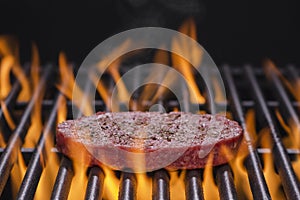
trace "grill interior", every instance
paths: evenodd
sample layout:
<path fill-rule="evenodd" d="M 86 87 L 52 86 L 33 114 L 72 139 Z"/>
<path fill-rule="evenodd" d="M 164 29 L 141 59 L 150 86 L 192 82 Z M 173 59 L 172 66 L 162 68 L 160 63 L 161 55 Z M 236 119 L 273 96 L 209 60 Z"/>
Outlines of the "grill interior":
<path fill-rule="evenodd" d="M 248 198 L 247 192 L 241 185 L 246 182 L 250 187 L 250 198 L 259 199 L 271 199 L 274 189 L 266 180 L 266 174 L 264 162 L 265 155 L 271 155 L 274 161 L 273 163 L 275 170 L 271 176 L 278 176 L 280 180 L 278 189 L 286 199 L 300 199 L 299 177 L 300 173 L 300 144 L 295 148 L 288 145 L 284 142 L 288 135 L 286 127 L 281 123 L 276 112 L 281 114 L 282 118 L 292 130 L 298 130 L 293 134 L 299 134 L 299 118 L 300 103 L 291 93 L 283 81 L 282 76 L 293 83 L 299 80 L 299 70 L 293 66 L 280 69 L 281 75 L 271 68 L 267 73 L 263 68 L 250 66 L 241 67 L 223 66 L 220 69 L 225 84 L 228 101 L 225 103 L 234 120 L 238 121 L 242 127 L 246 130 L 247 124 L 246 116 L 250 109 L 255 111 L 255 129 L 257 133 L 256 137 L 261 138 L 261 129 L 268 127 L 267 135 L 271 137 L 271 145 L 269 149 L 260 145 L 250 132 L 245 131 L 244 141 L 240 149 L 247 152 L 242 158 L 242 164 L 249 178 L 241 182 L 236 177 L 240 177 L 230 164 L 213 167 L 213 178 L 219 193 L 214 194 L 216 198 L 225 199 L 243 199 Z M 22 88 L 18 80 L 13 81 L 11 90 L 1 107 L 0 114 L 2 145 L 0 151 L 0 187 L 1 199 L 10 199 L 14 197 L 21 199 L 33 199 L 37 190 L 40 179 L 46 166 L 53 163 L 47 162 L 49 155 L 54 154 L 60 159 L 59 169 L 55 175 L 49 178 L 55 179 L 54 184 L 46 190 L 51 191 L 51 199 L 67 199 L 76 172 L 71 160 L 57 152 L 53 142 L 51 148 L 46 148 L 49 141 L 54 141 L 55 129 L 57 122 L 57 111 L 64 102 L 65 98 L 56 88 L 58 77 L 53 66 L 45 66 L 41 73 L 41 78 L 36 89 L 28 102 L 18 102 L 17 98 Z M 203 185 L 205 169 L 178 171 L 178 176 L 184 172 L 184 191 L 177 191 L 184 194 L 187 199 L 205 199 L 207 186 Z M 46 87 L 46 92 L 42 99 L 42 119 L 44 123 L 44 127 L 37 144 L 30 148 L 24 147 L 23 143 L 31 123 L 31 114 L 37 100 Z M 103 186 L 107 175 L 104 170 L 98 167 L 91 167 L 85 172 L 88 180 L 86 185 L 77 182 L 85 191 L 85 199 L 101 199 L 103 194 Z M 152 199 L 169 199 L 177 194 L 171 193 L 171 174 L 163 169 L 146 174 L 152 179 Z M 118 188 L 118 199 L 137 199 L 137 184 L 136 173 L 125 173 L 117 171 L 113 173 L 120 181 Z M 20 162 L 20 157 L 24 157 L 25 165 L 24 177 L 20 181 L 20 186 L 15 192 L 12 188 L 12 167 Z M 167 110 L 172 110 L 179 105 L 175 100 L 163 101 L 163 103 Z M 96 111 L 106 110 L 105 104 L 98 95 L 95 103 Z M 16 123 L 16 127 L 12 131 L 6 111 L 10 112 L 10 116 Z M 72 118 L 72 102 L 67 100 L 68 118 Z M 209 112 L 209 103 L 199 104 L 200 109 Z M 108 76 L 108 82 L 113 81 Z M 224 106 L 223 102 L 218 106 Z"/>

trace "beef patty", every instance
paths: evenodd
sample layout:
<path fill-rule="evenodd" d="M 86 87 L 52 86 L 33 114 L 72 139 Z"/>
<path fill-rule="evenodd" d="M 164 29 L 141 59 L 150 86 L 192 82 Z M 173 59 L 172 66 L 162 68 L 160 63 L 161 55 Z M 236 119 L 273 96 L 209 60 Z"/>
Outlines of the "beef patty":
<path fill-rule="evenodd" d="M 58 150 L 72 159 L 79 160 L 89 165 L 98 165 L 105 164 L 115 169 L 122 169 L 127 168 L 136 169 L 137 165 L 141 166 L 147 171 L 151 171 L 164 167 L 170 169 L 186 169 L 203 168 L 208 160 L 209 154 L 213 155 L 212 164 L 219 165 L 228 162 L 232 155 L 226 155 L 222 146 L 235 152 L 237 149 L 243 135 L 243 131 L 237 122 L 227 119 L 224 115 L 196 114 L 177 112 L 166 113 L 150 112 L 118 112 L 114 113 L 104 112 L 99 112 L 94 115 L 73 120 L 68 120 L 58 125 L 56 138 Z"/>

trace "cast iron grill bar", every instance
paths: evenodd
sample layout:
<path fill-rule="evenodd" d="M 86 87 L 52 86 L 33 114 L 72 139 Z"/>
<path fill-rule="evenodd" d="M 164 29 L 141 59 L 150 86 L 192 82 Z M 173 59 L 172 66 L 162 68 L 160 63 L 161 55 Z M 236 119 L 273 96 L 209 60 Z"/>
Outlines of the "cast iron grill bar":
<path fill-rule="evenodd" d="M 288 199 L 300 199 L 300 194 L 299 183 L 291 165 L 291 163 L 285 148 L 281 142 L 279 134 L 278 129 L 275 124 L 272 115 L 268 109 L 267 105 L 257 81 L 252 69 L 250 66 L 245 66 L 245 70 L 249 81 L 256 101 L 259 107 L 258 107 L 263 114 L 270 130 L 271 135 L 274 143 L 272 148 L 274 160 L 276 160 L 275 165 L 279 173 L 280 179 L 281 177 L 283 187 L 285 194 Z"/>
<path fill-rule="evenodd" d="M 26 133 L 29 127 L 30 119 L 31 112 L 33 108 L 36 101 L 43 92 L 42 92 L 45 87 L 46 80 L 47 80 L 50 74 L 50 66 L 47 66 L 43 75 L 41 79 L 40 83 L 38 87 L 35 91 L 32 98 L 27 106 L 17 127 L 13 134 L 11 136 L 5 149 L 0 158 L 0 194 L 2 194 L 5 185 L 8 179 L 11 170 L 13 166 L 13 165 L 17 159 L 18 150 L 20 150 L 22 144 Z"/>
<path fill-rule="evenodd" d="M 56 179 L 54 187 L 52 192 L 51 199 L 52 200 L 60 200 L 67 199 L 70 189 L 72 180 L 74 175 L 74 172 L 71 160 L 70 160 L 66 157 L 64 155 L 61 161 L 60 166 Z"/>
<path fill-rule="evenodd" d="M 23 180 L 18 193 L 17 199 L 33 199 L 37 187 L 40 179 L 40 177 L 44 168 L 47 163 L 45 161 L 46 159 L 46 155 L 45 150 L 46 140 L 50 140 L 54 138 L 50 138 L 51 130 L 53 130 L 56 121 L 57 111 L 58 108 L 61 103 L 62 99 L 64 98 L 62 94 L 59 94 L 55 104 L 52 109 L 46 126 L 40 137 L 38 144 L 32 156 L 27 169 Z"/>
<path fill-rule="evenodd" d="M 52 193 L 51 199 L 67 199 L 68 195 L 69 194 L 72 181 L 74 175 L 74 171 L 72 163 L 67 157 L 63 156 L 63 158 L 61 162 L 59 170 Z M 84 87 L 84 97 L 81 97 L 85 100 L 79 105 L 79 108 L 74 108 L 75 105 L 71 104 L 72 108 L 77 109 L 79 110 L 77 112 L 73 112 L 73 116 L 75 114 L 76 116 L 74 117 L 78 118 L 84 115 L 83 114 L 82 110 L 84 109 L 86 103 L 90 103 L 85 101 L 89 100 L 87 95 L 88 95 L 90 90 L 92 86 L 91 82 L 86 82 L 85 86 Z M 99 188 L 98 187 L 96 191 L 94 186 L 89 188 L 89 189 L 94 191 L 93 195 L 100 195 L 95 193 L 98 191 L 101 189 Z M 91 198 L 93 197 L 89 195 L 91 194 L 86 193 L 86 198 Z M 96 180 L 95 175 L 96 174 L 92 175 L 92 179 Z M 91 182 L 87 184 L 92 184 Z M 95 170 L 90 170 L 93 171 Z"/>
<path fill-rule="evenodd" d="M 229 199 L 233 193 L 236 198 L 236 195 L 235 189 L 233 183 L 233 179 L 231 170 L 229 166 L 225 164 L 224 171 L 219 169 L 224 166 L 215 168 L 216 180 L 219 190 L 220 198 Z M 53 189 L 52 198 L 53 199 L 67 198 L 71 184 L 72 180 L 74 174 L 71 161 L 66 161 L 67 164 L 61 164 L 60 170 L 66 170 L 64 175 L 61 175 L 61 183 L 57 183 L 59 178 L 59 174 L 64 172 L 59 172 L 56 181 L 54 189 Z M 201 180 L 201 170 L 188 170 L 187 169 L 185 181 L 186 195 L 186 199 L 203 199 L 203 194 Z M 89 179 L 85 199 L 95 199 L 97 196 L 101 198 L 104 177 L 103 173 L 101 169 L 97 167 L 92 167 L 89 172 Z M 167 179 L 160 177 L 156 179 L 161 181 L 161 183 L 167 183 L 167 186 L 159 186 L 159 181 L 155 181 L 154 175 L 152 183 L 157 186 L 160 190 L 162 194 L 167 194 L 165 199 L 170 199 L 169 182 L 169 178 L 168 173 L 163 170 L 163 174 L 166 175 Z M 246 166 L 253 196 L 255 199 L 261 199 L 262 196 L 255 198 L 254 193 L 257 193 L 257 189 L 261 187 L 261 183 L 257 184 L 256 182 L 256 188 L 251 185 L 251 179 L 254 176 L 247 166 L 247 161 L 250 160 L 251 152 L 245 161 L 245 166 Z M 237 103 L 232 103 L 236 108 L 238 103 L 242 114 L 242 120 L 245 124 L 241 103 L 239 99 L 237 91 L 235 91 L 237 98 Z M 136 195 L 136 192 L 133 192 L 129 189 L 122 191 L 132 195 Z M 134 180 L 132 181 L 129 177 L 129 186 L 137 183 L 134 176 L 133 174 Z M 253 167 L 260 167 L 258 172 L 262 173 L 260 165 L 260 161 L 257 165 L 255 162 Z M 38 165 L 42 166 L 42 171 L 44 166 L 42 161 L 38 161 Z M 250 144 L 255 155 L 258 156 L 256 151 L 251 144 Z M 120 184 L 120 188 L 119 192 L 121 193 L 121 188 L 126 184 Z M 223 192 L 222 187 L 226 188 L 225 189 L 225 194 L 220 194 Z M 153 187 L 153 199 L 155 199 L 154 190 L 155 187 Z M 30 162 L 32 162 L 33 158 L 35 154 L 33 154 Z M 154 174 L 161 173 L 161 171 L 157 172 L 152 173 Z M 70 164 L 70 169 L 65 166 Z M 231 77 L 231 70 L 228 71 Z M 232 84 L 235 86 L 233 79 L 232 80 Z M 63 157 L 62 162 L 67 158 Z M 30 163 L 27 170 L 30 170 Z M 42 152 L 38 155 L 42 156 Z M 122 180 L 124 176 L 124 172 L 122 176 Z M 136 190 L 136 186 L 132 188 Z M 55 187 L 60 187 L 60 189 L 58 188 L 55 189 Z M 231 92 L 231 87 L 229 87 L 229 88 Z M 264 180 L 263 174 L 262 176 L 263 180 Z M 71 183 L 65 183 L 65 181 Z M 231 191 L 232 188 L 235 191 Z M 195 174 L 191 173 L 194 171 Z M 268 193 L 268 189 L 266 186 L 267 191 Z M 226 78 L 227 82 L 229 80 Z M 188 174 L 193 174 L 189 176 Z M 39 180 L 40 175 L 38 175 Z M 23 191 L 18 191 L 21 193 Z M 230 172 L 231 174 L 226 173 Z M 24 183 L 25 177 L 23 181 Z"/>
<path fill-rule="evenodd" d="M 222 178 L 226 180 L 217 179 L 218 184 L 216 184 L 220 187 L 224 187 L 225 186 L 224 184 L 226 183 L 226 189 L 222 191 L 225 194 L 221 196 L 225 198 L 223 199 L 226 199 L 226 197 L 236 197 L 236 192 L 235 187 L 233 182 L 233 178 L 229 178 L 233 176 L 230 168 L 228 165 L 228 167 L 221 169 L 222 168 L 217 168 L 215 169 L 219 175 L 223 174 Z M 215 99 L 215 94 L 211 91 L 213 91 L 213 85 L 210 79 L 206 79 L 206 95 L 208 110 L 213 114 L 214 114 L 220 111 L 217 108 L 217 104 L 214 99 Z M 207 70 L 204 74 L 205 77 L 213 77 L 215 72 L 211 70 Z M 224 105 L 222 104 L 218 105 L 220 106 Z M 219 190 L 222 190 L 222 188 L 219 188 Z M 219 181 L 224 181 L 223 183 Z M 220 172 L 217 171 L 221 170 L 220 171 Z"/>
<path fill-rule="evenodd" d="M 221 200 L 232 200 L 237 199 L 237 193 L 234 184 L 232 171 L 228 165 L 222 165 L 218 167 L 216 167 L 216 181 L 218 186 L 219 194 Z"/>
<path fill-rule="evenodd" d="M 299 81 L 299 74 L 297 70 L 296 70 L 294 66 L 288 66 L 288 70 L 289 74 L 292 79 L 292 80 L 296 82 L 298 79 Z"/>
<path fill-rule="evenodd" d="M 275 88 L 274 93 L 279 101 L 279 108 L 281 108 L 281 112 L 284 114 L 286 119 L 292 120 L 291 123 L 292 123 L 291 126 L 290 126 L 293 132 L 294 133 L 298 134 L 300 132 L 296 131 L 299 130 L 300 121 L 298 116 L 291 102 L 283 85 L 279 78 L 272 69 L 273 68 L 269 68 L 267 72 L 272 83 L 272 86 Z M 300 141 L 294 141 L 298 144 L 299 144 Z M 295 72 L 292 74 L 296 74 Z M 295 131 L 293 130 L 296 129 Z"/>
<path fill-rule="evenodd" d="M 133 200 L 137 199 L 136 196 L 137 189 L 137 184 L 135 175 L 132 173 L 123 172 L 121 178 L 119 190 L 119 200 Z"/>
<path fill-rule="evenodd" d="M 221 200 L 233 199 L 237 199 L 237 194 L 234 183 L 232 171 L 229 165 L 225 164 L 227 165 L 222 165 L 222 167 L 217 167 L 214 169 L 216 173 L 216 180 Z"/>
<path fill-rule="evenodd" d="M 10 92 L 3 103 L 4 103 L 8 110 L 12 110 L 9 108 L 13 107 L 13 105 L 17 98 L 21 88 L 21 85 L 19 81 L 16 81 L 13 85 L 13 86 Z M 1 125 L 5 125 L 2 127 L 9 127 L 5 119 L 4 112 L 2 108 L 2 106 L 0 106 L 0 121 Z M 8 142 L 7 141 L 9 137 L 10 133 L 4 134 L 7 132 L 3 130 L 2 129 L 3 136 L 6 142 Z M 8 129 L 8 130 L 12 131 L 9 129 Z M 5 124 L 2 124 L 3 123 Z"/>
<path fill-rule="evenodd" d="M 229 94 L 230 92 L 229 98 L 231 105 L 231 110 L 235 110 L 236 119 L 242 127 L 244 131 L 244 137 L 246 141 L 249 153 L 245 160 L 245 166 L 247 170 L 249 182 L 251 187 L 252 193 L 254 199 L 271 199 L 271 198 L 266 182 L 265 178 L 263 174 L 261 165 L 260 160 L 256 151 L 252 144 L 253 140 L 247 130 L 246 124 L 244 116 L 244 112 L 241 103 L 237 90 L 236 86 L 233 79 L 231 71 L 228 65 L 223 67 L 223 72 L 228 88 Z"/>
<path fill-rule="evenodd" d="M 11 110 L 15 104 L 16 101 L 19 94 L 21 90 L 21 84 L 19 80 L 17 78 L 13 85 L 10 92 L 6 98 L 4 102 L 4 103 L 8 110 Z M 4 115 L 4 111 L 2 110 L 2 106 L 0 106 L 0 123 L 4 122 L 5 123 L 5 127 L 9 127 L 8 126 L 5 119 Z M 11 136 L 11 131 L 12 130 L 8 129 L 9 130 L 7 134 L 3 134 L 4 138 L 6 142 L 8 141 L 10 134 Z M 25 67 L 25 74 L 27 74 L 29 69 L 29 66 Z M 2 133 L 4 133 L 7 131 L 2 130 Z M 4 117 L 4 121 L 3 119 Z"/>
<path fill-rule="evenodd" d="M 166 170 L 157 170 L 159 171 L 155 171 L 154 174 L 152 184 L 152 199 L 155 200 L 168 200 L 170 199 L 170 195 L 169 180 L 170 179 L 168 174 Z"/>
<path fill-rule="evenodd" d="M 85 200 L 89 200 L 102 199 L 103 188 L 104 180 L 104 174 L 101 168 L 100 168 L 96 166 L 90 169 L 89 175 L 86 192 L 85 196 Z"/>
<path fill-rule="evenodd" d="M 199 200 L 204 200 L 202 184 L 201 171 L 199 170 L 188 170 L 186 171 L 185 184 L 185 191 L 186 199 Z"/>

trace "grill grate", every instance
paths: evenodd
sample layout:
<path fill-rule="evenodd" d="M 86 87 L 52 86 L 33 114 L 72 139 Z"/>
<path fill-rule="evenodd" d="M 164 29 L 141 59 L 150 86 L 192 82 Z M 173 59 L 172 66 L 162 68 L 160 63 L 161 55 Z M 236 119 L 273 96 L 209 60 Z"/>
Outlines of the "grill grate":
<path fill-rule="evenodd" d="M 261 154 L 272 153 L 274 164 L 281 180 L 286 199 L 300 199 L 299 177 L 297 177 L 293 168 L 291 161 L 291 157 L 300 155 L 300 149 L 286 149 L 283 144 L 280 126 L 276 120 L 273 111 L 278 108 L 285 119 L 291 119 L 293 124 L 300 125 L 298 110 L 300 106 L 299 102 L 293 101 L 276 71 L 267 70 L 267 74 L 270 85 L 266 85 L 266 81 L 259 82 L 261 77 L 267 78 L 261 69 L 249 66 L 239 67 L 223 66 L 222 73 L 229 95 L 228 106 L 233 114 L 234 119 L 240 123 L 244 130 L 246 129 L 245 111 L 254 107 L 261 123 L 269 127 L 273 145 L 272 149 L 256 148 L 250 134 L 245 130 L 245 139 L 249 153 L 243 162 L 248 174 L 248 179 L 254 199 L 271 199 L 270 192 L 263 173 L 261 161 Z M 0 190 L 1 198 L 12 198 L 12 193 L 10 186 L 10 174 L 13 166 L 17 160 L 18 149 L 22 152 L 23 156 L 27 155 L 27 169 L 17 195 L 18 199 L 33 199 L 45 166 L 52 163 L 46 163 L 47 157 L 45 145 L 47 140 L 53 140 L 53 135 L 56 125 L 57 111 L 65 96 L 57 92 L 56 98 L 43 100 L 42 105 L 44 110 L 50 110 L 47 114 L 47 122 L 35 148 L 21 148 L 30 124 L 30 116 L 37 98 L 42 94 L 42 89 L 46 87 L 47 83 L 52 74 L 51 67 L 47 66 L 43 73 L 39 86 L 28 103 L 17 103 L 16 100 L 21 88 L 20 84 L 17 80 L 13 85 L 11 92 L 5 100 L 5 104 L 10 112 L 14 113 L 19 107 L 23 112 L 15 130 L 11 133 L 4 115 L 4 111 L 0 109 L 0 119 L 2 136 L 8 144 L 0 150 Z M 59 168 L 53 188 L 49 188 L 52 192 L 51 199 L 67 199 L 75 172 L 71 160 L 53 150 L 52 154 L 58 154 L 61 159 Z M 234 180 L 235 175 L 229 165 L 214 167 L 214 178 L 219 191 L 219 199 L 238 199 L 239 197 Z M 186 199 L 204 199 L 203 176 L 203 169 L 197 170 L 187 170 L 185 176 L 185 193 Z M 88 171 L 88 179 L 86 190 L 85 199 L 101 199 L 105 174 L 100 167 L 91 167 Z M 170 177 L 167 171 L 159 170 L 151 173 L 152 181 L 152 199 L 170 199 Z M 131 173 L 121 173 L 119 189 L 119 199 L 136 199 L 137 185 L 136 175 Z M 299 80 L 298 72 L 295 67 L 291 66 L 284 69 L 284 74 L 292 80 Z M 274 100 L 266 96 L 265 88 L 274 91 Z M 96 100 L 96 108 L 104 110 L 104 103 L 100 100 Z M 176 107 L 176 102 L 170 101 L 166 106 Z M 245 81 L 238 84 L 237 79 L 245 79 Z M 202 108 L 207 108 L 209 105 L 198 105 Z M 253 93 L 248 99 L 248 90 Z M 73 106 L 68 101 L 68 107 Z"/>

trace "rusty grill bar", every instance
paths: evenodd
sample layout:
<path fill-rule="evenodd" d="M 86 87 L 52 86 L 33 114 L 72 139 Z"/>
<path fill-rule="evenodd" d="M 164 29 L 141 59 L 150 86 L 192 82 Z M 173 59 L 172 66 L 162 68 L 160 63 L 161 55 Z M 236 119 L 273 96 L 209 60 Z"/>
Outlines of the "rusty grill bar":
<path fill-rule="evenodd" d="M 273 148 L 269 150 L 276 161 L 274 163 L 280 177 L 286 199 L 300 199 L 299 177 L 297 177 L 291 163 L 290 156 L 299 156 L 299 149 L 286 149 L 283 144 L 280 132 L 279 125 L 275 119 L 272 110 L 278 108 L 283 114 L 286 119 L 291 119 L 293 123 L 299 125 L 299 115 L 296 110 L 300 108 L 299 102 L 291 100 L 285 87 L 277 73 L 267 70 L 266 74 L 259 68 L 253 68 L 249 66 L 242 68 L 238 67 L 224 66 L 221 71 L 224 80 L 227 87 L 229 110 L 233 113 L 233 118 L 239 122 L 245 131 L 245 141 L 247 145 L 248 154 L 244 161 L 244 166 L 248 174 L 248 179 L 251 189 L 252 195 L 254 199 L 271 199 L 270 192 L 264 176 L 262 163 L 260 157 L 265 153 L 264 149 L 256 148 L 253 139 L 247 131 L 247 126 L 245 118 L 245 109 L 254 108 L 260 113 L 260 122 L 269 127 L 272 138 Z M 31 149 L 21 148 L 27 131 L 33 106 L 52 73 L 48 65 L 43 73 L 38 89 L 34 92 L 34 96 L 26 106 L 15 130 L 11 135 L 2 108 L 0 111 L 0 116 L 1 130 L 7 143 L 5 147 L 0 149 L 0 189 L 1 197 L 6 198 L 12 198 L 11 194 L 9 177 L 13 166 L 16 162 L 18 149 L 24 154 L 29 154 L 29 159 L 25 175 L 23 179 L 17 195 L 17 199 L 33 199 L 42 173 L 46 165 L 52 164 L 46 162 L 46 150 L 45 145 L 47 140 L 53 140 L 55 131 L 57 110 L 62 101 L 63 95 L 57 92 L 56 99 L 44 100 L 42 104 L 44 109 L 51 107 L 46 124 L 35 148 Z M 51 199 L 67 199 L 75 172 L 71 160 L 56 152 L 47 152 L 49 153 L 58 154 L 61 159 L 60 165 L 53 188 L 49 188 L 52 192 Z M 230 166 L 231 165 L 214 166 L 214 180 L 219 191 L 219 195 L 220 199 L 238 199 L 239 197 L 234 180 L 235 175 Z M 203 179 L 203 169 L 197 170 L 187 170 L 184 179 L 185 187 L 185 191 L 179 191 L 185 193 L 186 199 L 204 199 L 204 189 L 202 185 Z M 103 187 L 105 179 L 105 174 L 100 167 L 91 167 L 88 171 L 88 179 L 85 192 L 85 199 L 102 199 Z M 167 171 L 163 170 L 159 170 L 151 173 L 152 181 L 152 199 L 170 199 L 170 177 Z M 132 173 L 121 173 L 119 189 L 119 199 L 136 199 L 137 185 L 136 175 Z M 16 99 L 21 89 L 18 80 L 13 85 L 11 92 L 5 100 L 5 104 L 12 114 L 17 104 Z M 270 88 L 274 91 L 275 100 L 270 101 L 263 95 L 263 87 L 258 80 L 259 76 L 269 77 Z M 285 69 L 285 74 L 293 80 L 299 80 L 298 70 L 294 66 L 290 66 Z M 238 87 L 242 87 L 247 93 L 249 89 L 253 94 L 252 98 L 244 100 L 240 97 L 244 94 L 238 91 Z M 247 82 L 245 86 L 240 86 L 235 79 L 235 77 L 246 78 Z M 104 110 L 104 103 L 98 99 L 95 105 Z M 202 108 L 207 108 L 209 105 L 198 105 Z M 166 102 L 172 107 L 175 102 Z M 68 108 L 72 103 L 68 102 Z"/>

